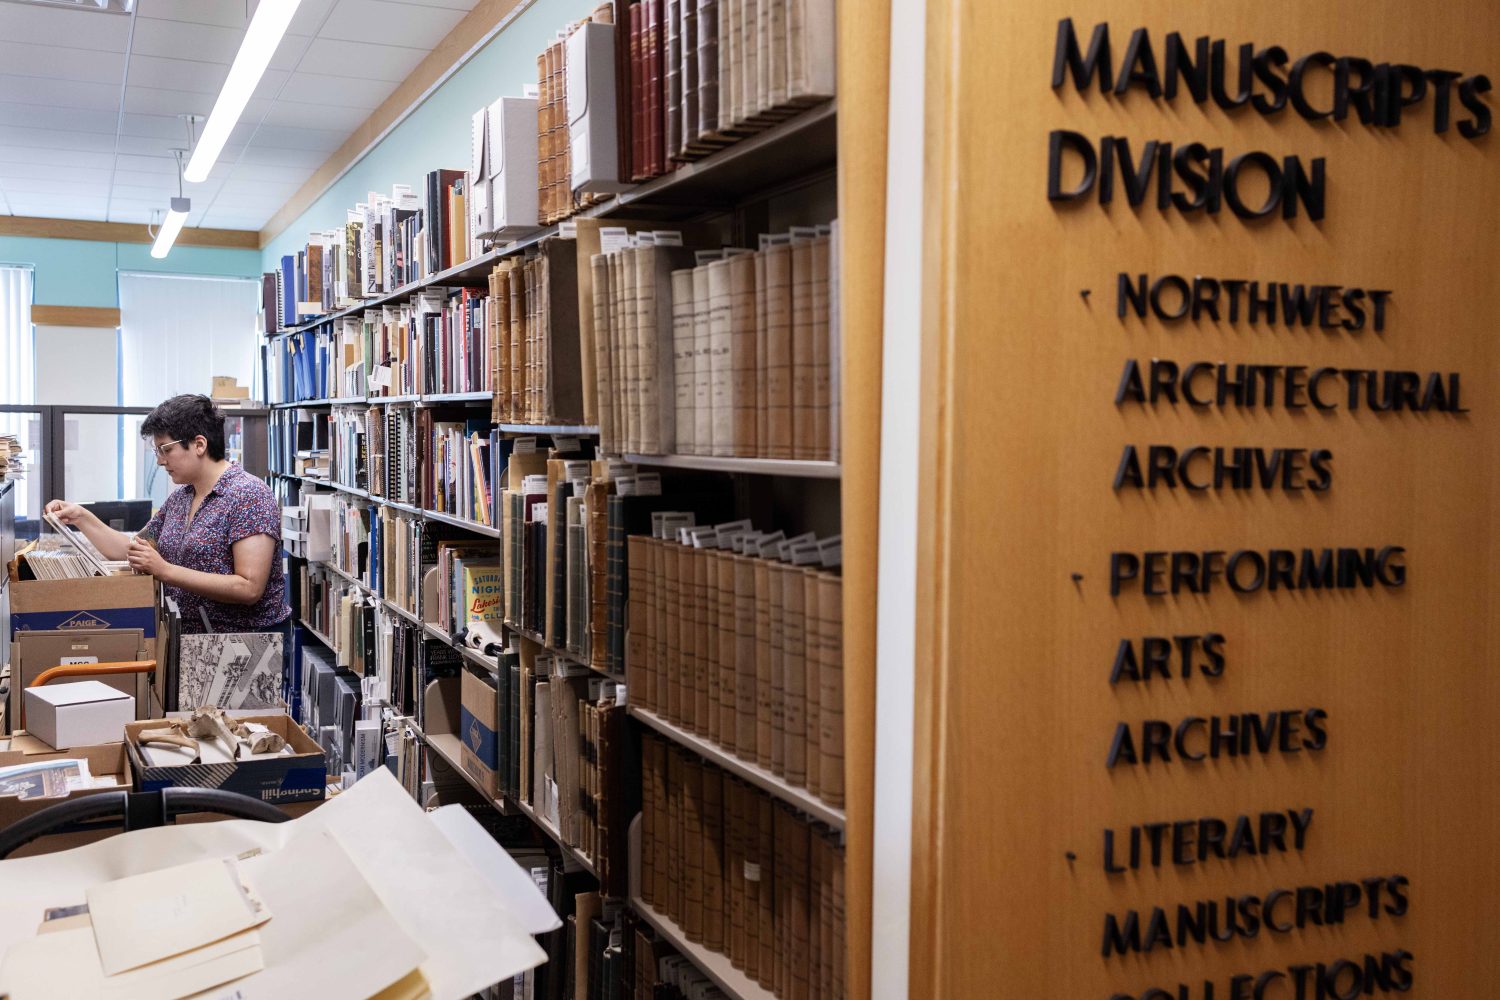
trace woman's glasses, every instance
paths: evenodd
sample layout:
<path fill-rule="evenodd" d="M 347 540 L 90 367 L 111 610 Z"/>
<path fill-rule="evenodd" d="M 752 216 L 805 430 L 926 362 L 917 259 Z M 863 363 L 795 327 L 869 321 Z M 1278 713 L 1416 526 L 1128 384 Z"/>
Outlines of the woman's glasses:
<path fill-rule="evenodd" d="M 168 449 L 174 445 L 183 444 L 182 439 L 171 441 L 159 445 L 153 444 L 149 446 L 158 457 L 163 456 Z"/>

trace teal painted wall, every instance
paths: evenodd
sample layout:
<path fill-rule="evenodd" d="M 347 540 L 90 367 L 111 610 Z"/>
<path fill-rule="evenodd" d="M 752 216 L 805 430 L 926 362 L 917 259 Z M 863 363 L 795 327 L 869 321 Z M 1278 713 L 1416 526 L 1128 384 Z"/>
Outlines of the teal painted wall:
<path fill-rule="evenodd" d="M 311 232 L 344 226 L 347 211 L 374 190 L 388 195 L 393 184 L 406 184 L 419 192 L 426 173 L 439 168 L 466 169 L 469 161 L 472 113 L 500 96 L 521 94 L 523 86 L 537 83 L 537 59 L 559 30 L 592 12 L 599 0 L 537 0 L 471 59 L 301 215 L 272 239 L 263 252 L 261 269 L 274 270 L 281 256 L 301 249 Z"/>
<path fill-rule="evenodd" d="M 124 244 L 62 239 L 0 236 L 0 263 L 27 264 L 34 266 L 34 300 L 37 304 L 112 308 L 118 306 L 117 271 L 153 271 L 169 273 L 236 277 L 257 277 L 261 271 L 258 250 L 190 247 L 175 247 L 164 261 L 151 258 L 148 244 Z"/>

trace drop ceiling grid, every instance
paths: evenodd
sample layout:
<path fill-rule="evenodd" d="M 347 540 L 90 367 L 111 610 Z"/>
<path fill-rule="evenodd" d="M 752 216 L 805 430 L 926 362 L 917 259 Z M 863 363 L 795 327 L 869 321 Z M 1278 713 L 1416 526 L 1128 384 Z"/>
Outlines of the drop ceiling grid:
<path fill-rule="evenodd" d="M 187 144 L 181 113 L 208 114 L 236 53 L 253 0 L 140 0 L 130 16 L 0 2 L 0 213 L 143 223 L 176 193 L 176 168 L 170 150 Z M 258 229 L 388 96 L 474 6 L 478 0 L 305 0 L 206 184 L 184 186 L 196 209 L 189 225 Z"/>

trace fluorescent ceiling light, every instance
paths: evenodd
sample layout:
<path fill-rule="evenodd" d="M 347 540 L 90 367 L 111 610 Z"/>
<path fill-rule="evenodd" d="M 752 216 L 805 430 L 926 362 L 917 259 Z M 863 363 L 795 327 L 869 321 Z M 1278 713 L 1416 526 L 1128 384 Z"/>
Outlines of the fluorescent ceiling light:
<path fill-rule="evenodd" d="M 184 174 L 186 181 L 197 183 L 206 180 L 296 12 L 301 0 L 260 0 L 230 71 Z"/>
<path fill-rule="evenodd" d="M 159 229 L 151 251 L 151 256 L 156 259 L 163 259 L 168 255 L 186 220 L 190 209 L 190 198 L 172 198 L 170 209 Z"/>

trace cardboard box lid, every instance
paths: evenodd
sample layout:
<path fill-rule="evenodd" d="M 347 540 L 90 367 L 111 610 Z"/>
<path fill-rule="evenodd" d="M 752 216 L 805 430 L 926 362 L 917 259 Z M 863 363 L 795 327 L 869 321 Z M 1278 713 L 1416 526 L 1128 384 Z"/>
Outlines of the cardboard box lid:
<path fill-rule="evenodd" d="M 99 681 L 88 680 L 26 689 L 25 693 L 28 697 L 36 699 L 56 707 L 100 702 L 133 700 L 130 695 Z"/>

